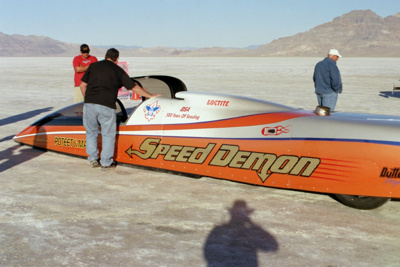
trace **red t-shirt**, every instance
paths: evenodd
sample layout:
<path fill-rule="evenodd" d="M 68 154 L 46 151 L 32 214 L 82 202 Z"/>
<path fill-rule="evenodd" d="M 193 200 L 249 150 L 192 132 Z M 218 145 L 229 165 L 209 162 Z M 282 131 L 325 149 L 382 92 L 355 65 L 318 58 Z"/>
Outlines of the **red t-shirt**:
<path fill-rule="evenodd" d="M 76 67 L 83 66 L 87 66 L 93 63 L 98 61 L 96 57 L 89 55 L 89 57 L 85 59 L 81 56 L 83 55 L 77 55 L 73 60 L 73 65 L 74 71 Z M 81 79 L 85 72 L 81 72 L 79 73 L 75 71 L 74 79 L 75 87 L 80 86 L 81 82 Z"/>

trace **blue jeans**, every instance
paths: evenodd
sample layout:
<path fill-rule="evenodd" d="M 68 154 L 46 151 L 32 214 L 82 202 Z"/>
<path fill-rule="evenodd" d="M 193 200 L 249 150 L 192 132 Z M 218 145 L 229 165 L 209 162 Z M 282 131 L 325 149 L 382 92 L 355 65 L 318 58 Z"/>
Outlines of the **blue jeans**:
<path fill-rule="evenodd" d="M 101 126 L 102 144 L 101 158 L 100 162 L 102 166 L 110 166 L 113 162 L 114 151 L 115 147 L 116 125 L 116 114 L 115 110 L 105 106 L 95 104 L 85 103 L 83 109 L 83 124 L 85 128 L 86 132 L 86 153 L 89 155 L 88 160 L 90 161 L 98 159 L 98 144 L 99 126 Z"/>
<path fill-rule="evenodd" d="M 315 94 L 317 95 L 318 103 L 321 106 L 329 107 L 330 109 L 330 111 L 334 111 L 338 97 L 338 93 L 333 92 L 335 93 L 325 94 Z"/>

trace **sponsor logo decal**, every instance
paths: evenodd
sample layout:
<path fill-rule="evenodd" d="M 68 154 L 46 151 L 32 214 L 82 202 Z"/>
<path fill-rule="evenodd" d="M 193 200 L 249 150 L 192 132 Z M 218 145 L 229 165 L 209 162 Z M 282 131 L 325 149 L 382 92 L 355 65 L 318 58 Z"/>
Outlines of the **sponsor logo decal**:
<path fill-rule="evenodd" d="M 386 178 L 383 184 L 391 184 L 393 188 L 395 186 L 396 186 L 400 184 L 400 168 L 395 167 L 390 169 L 386 167 L 383 167 L 381 172 L 380 177 Z"/>
<path fill-rule="evenodd" d="M 161 108 L 162 107 L 158 105 L 158 101 L 157 101 L 150 105 L 146 105 L 143 109 L 143 110 L 145 114 L 145 118 L 149 121 L 150 121 L 155 118 L 156 115 L 160 112 Z"/>
<path fill-rule="evenodd" d="M 245 151 L 241 151 L 239 146 L 226 144 L 222 144 L 217 150 L 207 165 L 212 166 L 234 168 L 255 171 L 259 177 L 263 182 L 274 173 L 281 174 L 285 174 L 297 176 L 310 177 L 322 161 L 318 158 L 304 157 L 299 157 L 291 155 L 279 155 L 267 153 Z M 167 161 L 186 162 L 196 164 L 204 164 L 217 144 L 211 143 L 204 147 L 185 146 L 166 144 L 162 144 L 160 138 L 148 138 L 143 141 L 138 150 L 133 149 L 131 145 L 125 152 L 131 157 L 134 155 L 144 160 L 151 159 L 156 159 L 163 156 L 163 160 Z"/>
<path fill-rule="evenodd" d="M 200 116 L 196 114 L 191 114 L 187 112 L 190 112 L 191 107 L 182 107 L 180 110 L 180 112 L 186 112 L 182 114 L 172 113 L 167 113 L 166 112 L 165 117 L 169 118 L 173 118 L 195 120 L 199 120 Z"/>
<path fill-rule="evenodd" d="M 200 116 L 196 114 L 197 115 L 185 114 L 170 113 L 166 113 L 165 117 L 170 118 L 177 118 L 186 119 L 199 120 Z"/>
<path fill-rule="evenodd" d="M 180 111 L 183 112 L 189 112 L 191 107 L 182 107 Z"/>
<path fill-rule="evenodd" d="M 264 136 L 274 135 L 276 136 L 285 133 L 289 133 L 290 131 L 289 126 L 284 127 L 282 126 L 278 126 L 274 127 L 266 127 L 261 130 L 263 131 L 261 131 Z"/>
<path fill-rule="evenodd" d="M 394 187 L 400 184 L 400 181 L 397 181 L 393 179 L 390 179 L 386 178 L 384 183 L 382 184 L 391 184 L 392 186 L 393 187 Z"/>
<path fill-rule="evenodd" d="M 387 167 L 383 167 L 381 172 L 380 177 L 381 177 L 389 178 L 400 179 L 400 168 L 391 168 L 390 171 Z"/>
<path fill-rule="evenodd" d="M 207 103 L 207 105 L 216 106 L 228 106 L 229 102 L 230 101 L 216 100 L 208 100 Z"/>
<path fill-rule="evenodd" d="M 56 146 L 69 147 L 74 148 L 85 149 L 86 145 L 86 139 L 69 138 L 63 137 L 58 137 L 56 136 L 54 140 L 54 145 Z"/>

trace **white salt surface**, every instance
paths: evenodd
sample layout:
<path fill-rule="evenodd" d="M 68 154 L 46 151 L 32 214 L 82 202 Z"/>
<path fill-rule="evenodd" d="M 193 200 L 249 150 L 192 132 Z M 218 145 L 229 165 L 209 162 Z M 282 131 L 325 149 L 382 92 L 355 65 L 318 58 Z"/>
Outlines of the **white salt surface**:
<path fill-rule="evenodd" d="M 226 259 L 227 244 L 222 241 L 232 233 L 236 233 L 232 242 L 246 245 L 236 247 L 243 257 L 256 258 L 259 266 L 398 266 L 399 258 L 400 206 L 398 200 L 389 202 L 379 209 L 369 211 L 351 210 L 325 195 L 253 186 L 208 178 L 196 180 L 185 177 L 121 166 L 114 171 L 105 173 L 89 168 L 87 160 L 51 152 L 44 152 L 16 144 L 11 138 L 28 125 L 47 114 L 72 103 L 73 79 L 72 58 L 0 58 L 0 259 L 1 266 L 206 266 L 207 236 L 223 228 L 220 246 L 212 250 L 222 259 Z M 295 107 L 312 110 L 317 104 L 312 81 L 313 67 L 321 58 L 122 58 L 121 61 L 129 61 L 131 76 L 153 75 L 171 75 L 179 78 L 186 84 L 189 91 L 219 92 L 257 98 Z M 400 58 L 344 58 L 338 61 L 344 85 L 344 92 L 339 97 L 336 111 L 399 115 L 400 92 L 392 93 L 392 84 L 400 79 Z M 231 217 L 229 210 L 236 200 L 243 200 L 254 212 L 249 215 L 252 223 L 241 229 L 236 225 L 227 225 Z"/>
<path fill-rule="evenodd" d="M 218 92 L 253 97 L 305 109 L 314 109 L 317 103 L 314 92 L 312 78 L 314 66 L 321 58 L 121 58 L 120 61 L 126 61 L 130 64 L 130 76 L 154 75 L 171 75 L 179 78 L 186 84 L 189 91 Z M 1 88 L 2 99 L 11 105 L 10 101 L 20 102 L 22 100 L 32 102 L 39 101 L 44 104 L 49 104 L 57 107 L 72 103 L 71 87 L 73 87 L 73 74 L 71 58 L 0 58 Z M 398 82 L 400 78 L 400 60 L 396 58 L 341 58 L 338 62 L 338 66 L 341 72 L 344 86 L 344 91 L 339 97 L 336 111 L 388 114 L 400 115 L 396 105 L 399 94 L 391 95 L 393 82 Z"/>

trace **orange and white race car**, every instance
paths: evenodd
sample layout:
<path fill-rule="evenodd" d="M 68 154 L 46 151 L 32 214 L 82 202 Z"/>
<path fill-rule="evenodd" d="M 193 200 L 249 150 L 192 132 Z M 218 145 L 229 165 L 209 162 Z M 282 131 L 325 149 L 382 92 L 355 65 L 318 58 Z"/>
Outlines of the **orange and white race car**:
<path fill-rule="evenodd" d="M 400 198 L 400 122 L 400 117 L 380 115 L 331 112 L 320 106 L 313 112 L 264 101 L 238 96 L 210 93 L 188 92 L 183 82 L 176 78 L 168 76 L 147 76 L 132 78 L 153 93 L 161 93 L 163 97 L 151 99 L 141 102 L 137 100 L 133 107 L 127 108 L 118 100 L 117 116 L 118 120 L 115 156 L 116 162 L 147 167 L 158 170 L 167 170 L 199 177 L 204 176 L 263 186 L 317 192 L 334 195 L 339 201 L 348 206 L 363 209 L 373 209 L 382 205 L 391 198 Z M 14 137 L 16 142 L 44 149 L 86 157 L 85 146 L 86 142 L 85 131 L 82 122 L 83 102 L 65 108 L 51 114 L 31 125 Z"/>

